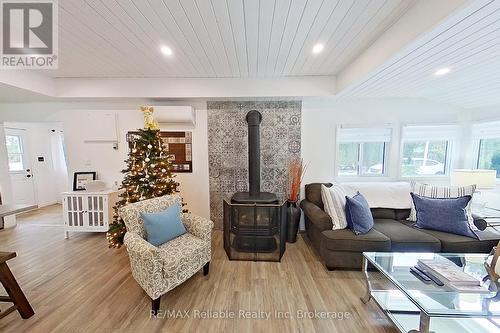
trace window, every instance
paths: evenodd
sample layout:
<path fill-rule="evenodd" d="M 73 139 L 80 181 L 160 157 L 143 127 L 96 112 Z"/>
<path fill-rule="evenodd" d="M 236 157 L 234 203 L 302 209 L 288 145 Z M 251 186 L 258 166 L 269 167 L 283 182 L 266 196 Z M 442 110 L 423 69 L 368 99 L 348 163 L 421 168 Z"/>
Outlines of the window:
<path fill-rule="evenodd" d="M 497 178 L 500 178 L 500 138 L 492 138 L 490 139 L 484 139 L 480 140 L 479 147 L 477 166 L 478 169 L 482 169 L 497 170 Z"/>
<path fill-rule="evenodd" d="M 23 154 L 21 137 L 16 135 L 6 135 L 6 144 L 8 156 L 9 171 L 20 171 L 24 170 Z"/>
<path fill-rule="evenodd" d="M 475 164 L 475 168 L 482 169 L 497 170 L 497 178 L 500 178 L 500 122 L 492 122 L 490 123 L 486 123 L 473 125 L 473 138 L 475 139 L 477 147 L 477 152 Z"/>
<path fill-rule="evenodd" d="M 358 164 L 359 158 L 360 144 L 356 143 L 340 143 L 339 146 L 339 167 L 338 174 L 342 176 L 354 175 L 358 175 Z"/>
<path fill-rule="evenodd" d="M 391 137 L 391 128 L 341 128 L 338 129 L 338 137 L 337 174 L 344 177 L 355 176 L 383 176 L 386 172 L 386 166 L 385 164 L 387 147 Z"/>
<path fill-rule="evenodd" d="M 451 148 L 451 144 L 455 139 L 458 131 L 458 127 L 453 125 L 443 125 L 441 126 L 407 126 L 403 128 L 402 141 L 401 174 L 404 177 L 425 177 L 440 176 L 448 174 Z"/>
<path fill-rule="evenodd" d="M 448 145 L 448 141 L 442 140 L 436 141 L 406 141 L 403 145 L 403 158 L 401 168 L 403 176 L 419 176 L 444 175 L 446 171 Z"/>

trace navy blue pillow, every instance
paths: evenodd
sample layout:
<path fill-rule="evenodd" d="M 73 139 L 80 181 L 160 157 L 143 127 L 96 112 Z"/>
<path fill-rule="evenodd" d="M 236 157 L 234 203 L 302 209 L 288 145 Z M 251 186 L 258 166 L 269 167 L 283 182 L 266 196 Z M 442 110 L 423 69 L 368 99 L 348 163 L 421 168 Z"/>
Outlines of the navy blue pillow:
<path fill-rule="evenodd" d="M 167 242 L 187 232 L 181 220 L 181 205 L 177 203 L 158 213 L 141 213 L 141 217 L 143 218 L 145 228 L 147 236 L 147 241 L 153 245 L 158 246 Z"/>
<path fill-rule="evenodd" d="M 368 203 L 362 194 L 358 192 L 353 198 L 346 196 L 346 217 L 349 230 L 350 229 L 357 235 L 361 234 L 365 234 L 371 230 L 374 224 L 373 217 Z"/>
<path fill-rule="evenodd" d="M 453 198 L 430 198 L 411 193 L 412 198 L 415 206 L 417 220 L 414 226 L 418 228 L 435 230 L 475 238 L 477 237 L 470 227 L 466 209 L 472 197 L 470 195 Z"/>

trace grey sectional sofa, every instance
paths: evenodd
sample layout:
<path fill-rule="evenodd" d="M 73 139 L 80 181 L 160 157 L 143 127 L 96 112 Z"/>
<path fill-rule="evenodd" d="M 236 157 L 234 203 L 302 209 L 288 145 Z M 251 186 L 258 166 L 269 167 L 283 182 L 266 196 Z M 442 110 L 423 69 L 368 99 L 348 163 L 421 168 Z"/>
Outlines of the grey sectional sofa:
<path fill-rule="evenodd" d="M 305 216 L 306 233 L 312 244 L 323 260 L 328 269 L 361 269 L 361 252 L 376 251 L 419 252 L 454 252 L 477 253 L 488 253 L 499 241 L 500 235 L 487 230 L 481 231 L 480 240 L 438 231 L 418 229 L 412 227 L 413 222 L 405 221 L 410 214 L 410 209 L 397 209 L 377 208 L 371 209 L 374 220 L 374 227 L 367 234 L 355 235 L 350 229 L 332 230 L 332 222 L 330 216 L 324 211 L 321 196 L 321 183 L 313 183 L 305 186 L 305 198 L 300 204 Z M 325 186 L 330 187 L 331 183 L 324 183 Z M 477 226 L 484 229 L 484 224 Z"/>

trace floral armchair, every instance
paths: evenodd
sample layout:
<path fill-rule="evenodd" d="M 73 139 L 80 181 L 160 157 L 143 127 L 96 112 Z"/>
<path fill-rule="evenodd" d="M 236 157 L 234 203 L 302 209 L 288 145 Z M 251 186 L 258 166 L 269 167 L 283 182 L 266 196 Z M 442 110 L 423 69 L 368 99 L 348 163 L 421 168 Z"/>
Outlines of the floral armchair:
<path fill-rule="evenodd" d="M 152 309 L 154 313 L 158 312 L 160 305 L 160 297 L 185 281 L 203 267 L 204 275 L 208 274 L 211 255 L 211 233 L 214 222 L 195 215 L 183 213 L 181 217 L 183 223 L 188 232 L 158 247 L 146 242 L 146 233 L 140 213 L 153 213 L 162 211 L 176 203 L 181 203 L 181 198 L 174 195 L 167 195 L 130 204 L 120 208 L 118 213 L 123 220 L 127 228 L 124 240 L 129 256 L 133 276 L 138 283 L 152 299 Z"/>

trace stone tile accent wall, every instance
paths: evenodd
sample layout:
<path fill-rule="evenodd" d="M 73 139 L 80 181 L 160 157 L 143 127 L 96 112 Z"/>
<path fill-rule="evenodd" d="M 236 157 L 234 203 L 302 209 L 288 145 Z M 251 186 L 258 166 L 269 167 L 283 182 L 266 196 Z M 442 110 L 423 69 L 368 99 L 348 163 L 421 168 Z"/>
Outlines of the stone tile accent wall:
<path fill-rule="evenodd" d="M 260 129 L 261 153 L 261 191 L 276 193 L 281 198 L 285 198 L 287 190 L 287 163 L 290 157 L 300 157 L 301 141 L 301 101 L 269 101 L 253 102 L 213 101 L 207 103 L 208 113 L 208 142 L 210 197 L 210 204 L 211 218 L 215 223 L 215 228 L 222 229 L 223 201 L 225 197 L 229 198 L 236 192 L 248 191 L 248 129 L 245 117 L 250 110 L 257 110 L 263 115 Z"/>

